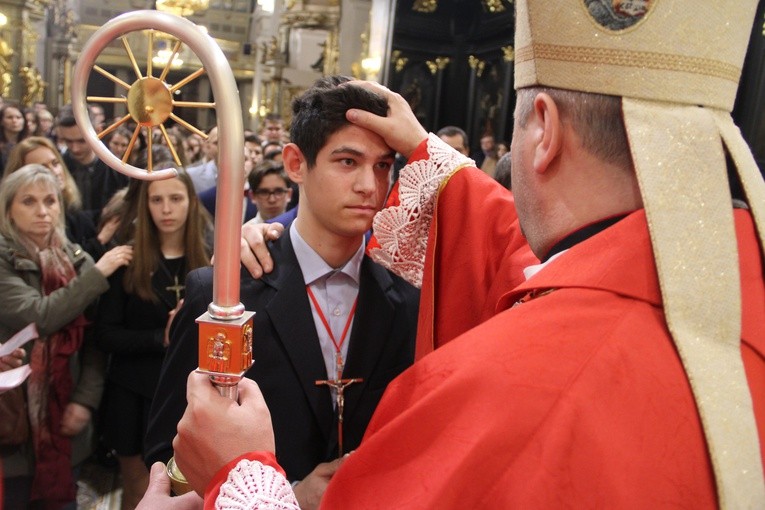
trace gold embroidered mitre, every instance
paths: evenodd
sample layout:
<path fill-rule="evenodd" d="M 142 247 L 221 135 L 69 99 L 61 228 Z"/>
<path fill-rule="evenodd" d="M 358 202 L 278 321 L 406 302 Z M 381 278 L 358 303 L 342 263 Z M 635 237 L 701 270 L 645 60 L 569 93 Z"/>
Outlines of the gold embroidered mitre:
<path fill-rule="evenodd" d="M 537 85 L 674 103 L 709 106 L 732 111 L 757 2 L 752 0 L 721 0 L 710 2 L 667 0 L 572 0 L 537 1 L 517 1 L 515 80 L 516 88 Z"/>
<path fill-rule="evenodd" d="M 625 127 L 648 221 L 662 293 L 666 321 L 690 381 L 703 424 L 716 479 L 718 497 L 722 508 L 765 508 L 765 486 L 759 444 L 750 395 L 740 353 L 741 303 L 737 249 L 725 155 L 727 149 L 737 170 L 762 243 L 765 238 L 765 185 L 748 146 L 730 117 L 758 1 L 754 0 L 516 0 L 515 88 L 538 86 L 621 96 Z"/>

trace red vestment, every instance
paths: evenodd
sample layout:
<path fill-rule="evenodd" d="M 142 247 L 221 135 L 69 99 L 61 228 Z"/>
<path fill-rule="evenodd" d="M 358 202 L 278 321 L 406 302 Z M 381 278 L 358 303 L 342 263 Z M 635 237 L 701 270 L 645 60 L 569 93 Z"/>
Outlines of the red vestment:
<path fill-rule="evenodd" d="M 505 311 L 421 360 L 391 383 L 374 416 L 360 448 L 348 458 L 332 480 L 321 504 L 326 509 L 391 508 L 651 508 L 656 507 L 715 508 L 717 504 L 714 480 L 704 436 L 689 383 L 665 325 L 651 245 L 643 211 L 636 212 L 610 228 L 570 249 L 517 289 L 503 298 L 501 306 L 509 307 L 529 290 L 556 290 Z M 754 400 L 761 446 L 765 437 L 765 293 L 759 249 L 748 212 L 735 211 L 742 271 L 744 360 Z"/>
<path fill-rule="evenodd" d="M 521 237 L 511 197 L 472 169 L 461 166 L 437 147 L 421 145 L 412 159 L 422 181 L 437 183 L 421 194 L 410 185 L 404 193 L 433 196 L 431 205 L 418 198 L 410 208 L 396 209 L 397 194 L 381 229 L 381 244 L 394 245 L 387 265 L 401 274 L 419 275 L 423 291 L 418 336 L 418 356 L 438 347 L 391 383 L 380 403 L 359 449 L 346 459 L 328 487 L 321 506 L 328 509 L 389 508 L 649 508 L 658 507 L 715 508 L 717 504 L 713 474 L 699 417 L 688 381 L 666 326 L 645 213 L 641 210 L 565 252 L 512 292 L 522 267 L 535 261 Z M 741 349 L 754 404 L 762 455 L 765 460 L 765 290 L 758 242 L 748 212 L 735 211 L 741 266 L 743 313 Z M 420 159 L 429 155 L 444 172 L 435 176 Z M 540 296 L 512 309 L 513 304 L 533 290 Z M 405 256 L 412 246 L 423 246 L 416 257 Z M 426 218 L 420 225 L 411 220 L 419 215 Z M 216 479 L 227 476 L 228 470 L 221 470 Z M 383 250 L 373 241 L 371 250 Z"/>
<path fill-rule="evenodd" d="M 512 193 L 477 168 L 468 166 L 443 142 L 433 135 L 419 145 L 390 195 L 386 207 L 375 222 L 375 234 L 367 248 L 375 260 L 416 285 L 422 284 L 415 361 L 495 315 L 497 302 L 501 296 L 524 281 L 523 269 L 538 262 L 521 233 Z M 412 250 L 411 246 L 423 246 L 422 250 Z M 382 250 L 387 256 L 377 256 Z M 409 270 L 416 263 L 417 270 Z M 413 279 L 409 273 L 418 273 Z"/>

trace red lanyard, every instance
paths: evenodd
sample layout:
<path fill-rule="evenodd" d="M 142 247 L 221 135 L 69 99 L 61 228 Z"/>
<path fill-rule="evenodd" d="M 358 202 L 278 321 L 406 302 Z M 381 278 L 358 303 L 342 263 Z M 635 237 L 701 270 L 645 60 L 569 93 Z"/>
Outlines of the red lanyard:
<path fill-rule="evenodd" d="M 338 358 L 342 365 L 342 360 L 341 349 L 346 337 L 355 313 L 358 300 L 358 296 L 355 300 L 352 307 L 347 321 L 342 333 L 339 344 L 336 340 L 324 313 L 310 287 L 307 284 L 306 288 L 309 296 L 326 330 L 332 342 L 335 347 Z"/>

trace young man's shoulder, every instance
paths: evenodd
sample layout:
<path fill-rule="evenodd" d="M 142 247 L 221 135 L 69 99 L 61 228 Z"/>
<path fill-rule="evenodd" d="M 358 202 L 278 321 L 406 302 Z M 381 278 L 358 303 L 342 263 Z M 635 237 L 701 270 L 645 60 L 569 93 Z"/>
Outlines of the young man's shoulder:
<path fill-rule="evenodd" d="M 383 290 L 387 292 L 391 291 L 399 295 L 402 303 L 416 308 L 419 304 L 420 294 L 420 290 L 399 276 L 371 259 L 370 257 L 365 255 L 365 261 L 362 265 L 362 270 L 366 266 L 373 276 L 378 282 Z"/>

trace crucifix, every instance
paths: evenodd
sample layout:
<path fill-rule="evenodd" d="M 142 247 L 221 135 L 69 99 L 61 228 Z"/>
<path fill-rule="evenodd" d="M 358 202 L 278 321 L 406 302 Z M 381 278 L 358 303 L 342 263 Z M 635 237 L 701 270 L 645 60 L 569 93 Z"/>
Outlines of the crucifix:
<path fill-rule="evenodd" d="M 342 374 L 344 366 L 341 354 L 338 351 L 336 359 L 336 374 L 334 379 L 319 380 L 315 381 L 315 385 L 326 385 L 336 391 L 335 400 L 338 423 L 338 458 L 342 457 L 344 453 L 343 448 L 343 422 L 344 400 L 344 389 L 354 383 L 362 382 L 363 378 L 355 378 L 343 379 Z"/>
<path fill-rule="evenodd" d="M 185 290 L 185 285 L 181 285 L 179 282 L 178 275 L 174 275 L 174 285 L 169 286 L 164 289 L 175 293 L 176 297 L 176 303 L 180 302 L 181 296 L 181 291 Z"/>

